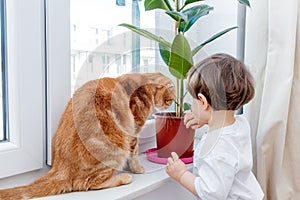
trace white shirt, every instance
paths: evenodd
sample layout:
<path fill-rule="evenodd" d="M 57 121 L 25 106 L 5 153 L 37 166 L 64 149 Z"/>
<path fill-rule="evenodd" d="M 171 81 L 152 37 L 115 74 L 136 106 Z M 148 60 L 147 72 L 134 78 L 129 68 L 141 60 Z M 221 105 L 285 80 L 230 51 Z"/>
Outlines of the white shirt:
<path fill-rule="evenodd" d="M 245 118 L 239 115 L 233 124 L 229 126 L 215 130 L 204 135 L 195 149 L 194 162 L 194 173 L 198 176 L 195 180 L 194 185 L 200 199 L 205 200 L 262 200 L 264 195 L 258 182 L 252 172 L 252 150 L 249 124 Z"/>

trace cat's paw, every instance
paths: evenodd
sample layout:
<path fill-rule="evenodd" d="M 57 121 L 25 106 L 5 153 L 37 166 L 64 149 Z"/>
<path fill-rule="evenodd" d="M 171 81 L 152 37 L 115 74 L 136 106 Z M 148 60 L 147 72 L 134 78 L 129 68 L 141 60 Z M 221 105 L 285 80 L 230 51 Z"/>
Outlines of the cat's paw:
<path fill-rule="evenodd" d="M 120 179 L 122 182 L 122 184 L 128 184 L 132 182 L 132 176 L 130 174 L 126 173 L 122 173 L 118 175 Z"/>
<path fill-rule="evenodd" d="M 145 168 L 141 165 L 139 164 L 135 164 L 137 165 L 130 166 L 130 170 L 134 173 L 140 174 L 145 172 Z"/>

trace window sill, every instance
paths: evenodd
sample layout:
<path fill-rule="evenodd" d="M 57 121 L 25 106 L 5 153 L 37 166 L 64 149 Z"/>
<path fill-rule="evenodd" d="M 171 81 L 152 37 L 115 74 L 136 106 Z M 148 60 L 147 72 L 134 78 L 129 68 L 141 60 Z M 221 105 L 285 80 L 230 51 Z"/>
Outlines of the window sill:
<path fill-rule="evenodd" d="M 18 146 L 10 142 L 8 142 L 4 141 L 6 142 L 1 142 L 0 145 L 1 143 L 0 148 L 0 153 L 4 152 L 11 151 L 18 149 Z"/>
<path fill-rule="evenodd" d="M 127 200 L 142 197 L 143 200 L 147 195 L 151 195 L 154 193 L 158 192 L 158 189 L 168 188 L 173 182 L 170 177 L 166 174 L 165 169 L 165 165 L 153 163 L 148 161 L 144 153 L 147 150 L 156 146 L 155 131 L 155 120 L 148 120 L 140 134 L 139 145 L 139 153 L 140 151 L 139 159 L 140 163 L 145 167 L 146 171 L 144 174 L 132 174 L 133 178 L 130 184 L 108 189 L 91 191 L 83 192 L 76 192 L 65 194 L 53 196 L 38 198 L 40 200 L 62 200 L 60 199 L 69 200 L 85 200 L 87 199 L 92 200 L 102 198 L 100 199 L 119 200 Z M 184 192 L 178 195 L 178 199 L 182 199 L 180 195 L 184 195 L 184 199 L 191 194 Z M 189 164 L 187 168 L 192 169 L 193 164 Z M 177 192 L 180 193 L 183 191 L 180 186 Z M 174 196 L 172 195 L 171 199 L 174 199 Z M 153 199 L 152 197 L 149 199 Z"/>
<path fill-rule="evenodd" d="M 146 168 L 146 172 L 143 174 L 132 174 L 133 178 L 132 183 L 122 186 L 102 190 L 82 192 L 76 192 L 65 194 L 53 196 L 38 198 L 40 200 L 62 200 L 60 199 L 69 200 L 87 200 L 85 199 L 94 200 L 98 200 L 101 196 L 101 199 L 117 200 L 120 199 L 124 200 L 129 199 L 133 199 L 146 194 L 150 193 L 155 190 L 165 185 L 171 181 L 170 177 L 166 174 L 165 169 L 165 165 L 157 164 L 149 162 L 146 158 L 144 154 L 140 154 L 140 163 Z M 189 168 L 191 168 L 193 164 L 189 164 Z"/>

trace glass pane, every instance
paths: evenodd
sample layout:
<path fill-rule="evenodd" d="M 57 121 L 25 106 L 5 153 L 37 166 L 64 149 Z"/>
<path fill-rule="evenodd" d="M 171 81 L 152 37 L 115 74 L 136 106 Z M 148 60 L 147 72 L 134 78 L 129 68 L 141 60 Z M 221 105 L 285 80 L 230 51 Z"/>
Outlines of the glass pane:
<path fill-rule="evenodd" d="M 72 92 L 81 85 L 89 80 L 96 79 L 105 76 L 109 76 L 114 77 L 127 72 L 148 72 L 155 71 L 155 50 L 156 44 L 150 40 L 137 36 L 127 29 L 123 27 L 118 26 L 118 24 L 125 23 L 134 24 L 141 27 L 154 30 L 155 24 L 154 16 L 156 12 L 149 12 L 145 13 L 143 5 L 143 1 L 135 0 L 112 0 L 108 1 L 90 0 L 71 0 L 71 62 Z"/>
<path fill-rule="evenodd" d="M 5 122 L 6 120 L 5 113 L 6 113 L 4 109 L 6 107 L 2 106 L 5 105 L 5 70 L 6 66 L 5 55 L 5 46 L 6 48 L 5 41 L 5 17 L 4 0 L 0 0 L 0 46 L 1 44 L 0 53 L 1 68 L 0 77 L 0 142 L 5 140 L 7 139 L 6 134 Z"/>

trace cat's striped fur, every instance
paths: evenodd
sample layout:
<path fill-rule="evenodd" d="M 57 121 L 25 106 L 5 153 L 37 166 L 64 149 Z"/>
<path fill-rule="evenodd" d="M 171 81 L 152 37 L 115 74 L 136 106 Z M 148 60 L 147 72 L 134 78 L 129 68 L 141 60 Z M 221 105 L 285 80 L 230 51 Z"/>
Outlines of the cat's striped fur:
<path fill-rule="evenodd" d="M 144 168 L 139 163 L 137 155 L 138 139 L 138 135 L 146 120 L 155 107 L 165 109 L 172 104 L 174 97 L 174 86 L 170 79 L 159 73 L 134 73 L 132 74 L 126 74 L 116 78 L 103 78 L 91 81 L 84 85 L 75 92 L 72 98 L 68 103 L 63 114 L 57 131 L 53 139 L 52 150 L 52 168 L 48 173 L 29 185 L 10 189 L 0 190 L 0 200 L 7 200 L 30 199 L 32 198 L 53 195 L 75 191 L 81 191 L 94 190 L 113 187 L 130 183 L 132 178 L 129 173 L 118 173 L 128 163 L 129 169 L 134 173 L 144 173 Z"/>

